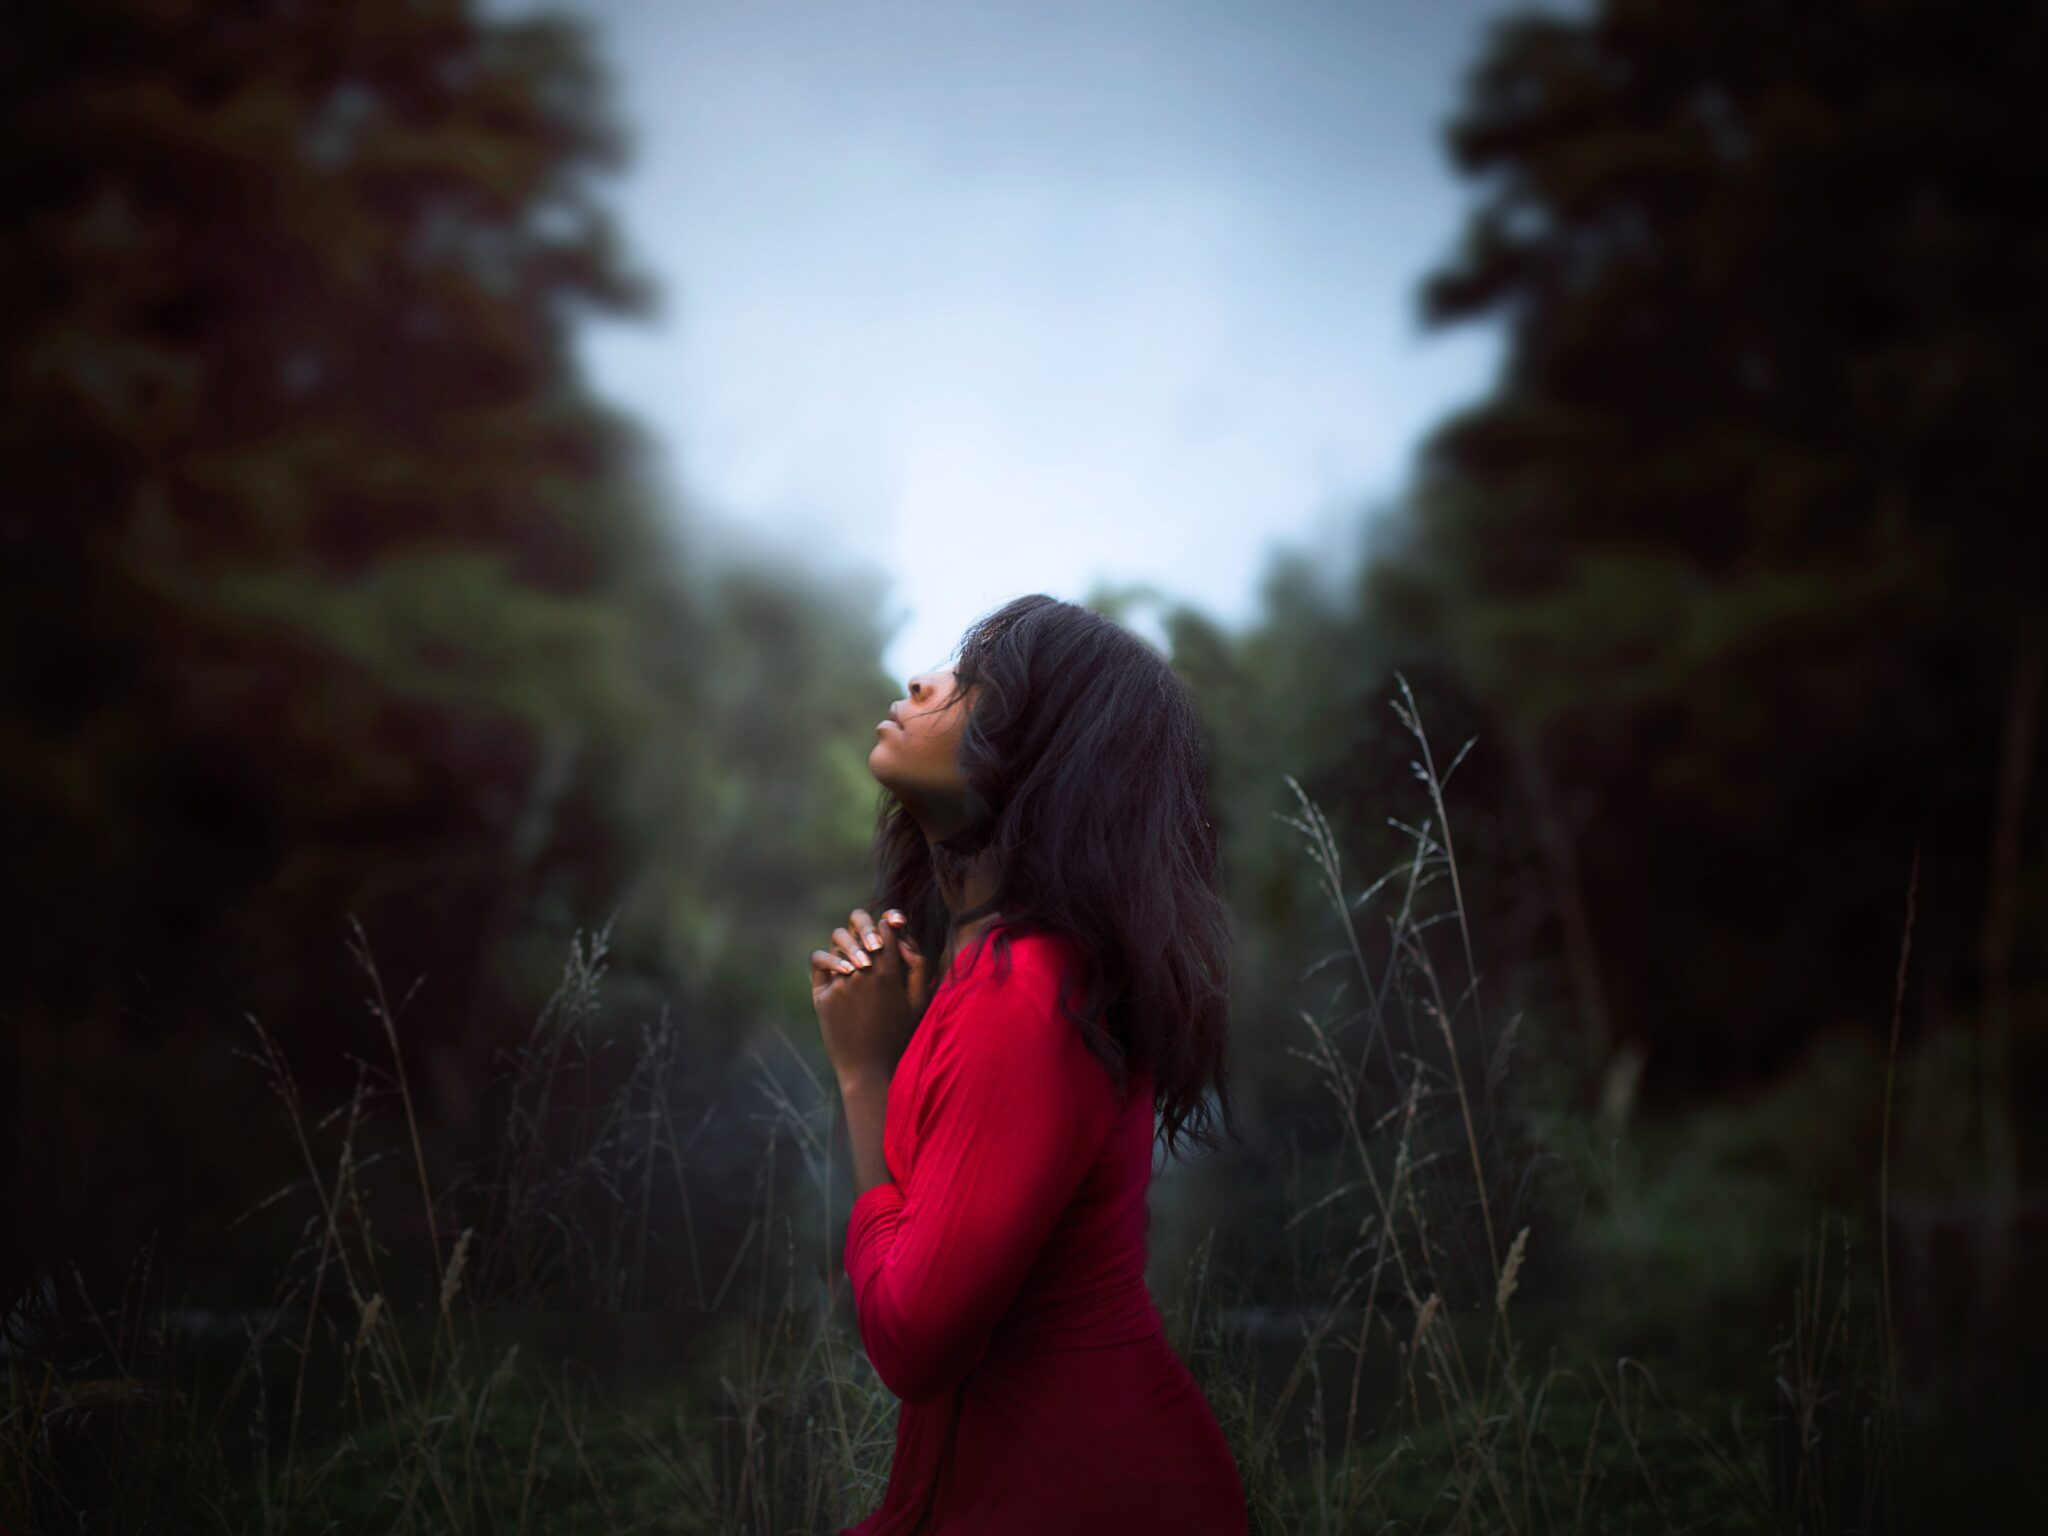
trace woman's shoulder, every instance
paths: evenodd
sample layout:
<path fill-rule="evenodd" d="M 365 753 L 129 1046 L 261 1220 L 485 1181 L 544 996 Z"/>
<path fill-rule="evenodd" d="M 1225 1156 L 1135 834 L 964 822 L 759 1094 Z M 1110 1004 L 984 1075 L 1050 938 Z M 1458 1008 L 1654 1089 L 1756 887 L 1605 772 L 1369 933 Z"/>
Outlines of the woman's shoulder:
<path fill-rule="evenodd" d="M 984 955 L 978 958 L 973 970 L 983 979 L 995 985 L 1017 985 L 1036 990 L 1049 990 L 1066 971 L 1075 954 L 1075 941 L 1066 935 L 1046 930 L 1010 930 L 1004 932 L 1008 954 L 998 958 L 995 936 L 991 935 Z"/>
<path fill-rule="evenodd" d="M 1051 1015 L 1057 1014 L 1058 987 L 1075 955 L 1074 941 L 1069 936 L 1042 930 L 991 931 L 976 940 L 970 953 L 962 957 L 947 987 L 952 1004 L 963 1005 L 973 998 Z"/>
<path fill-rule="evenodd" d="M 1070 936 L 1042 931 L 1011 933 L 1005 964 L 996 961 L 994 935 L 933 1006 L 938 1017 L 931 1044 L 931 1060 L 948 1064 L 942 1072 L 971 1060 L 986 1074 L 1042 1074 L 1076 1086 L 1085 1083 L 1104 1115 L 1115 1110 L 1110 1074 L 1060 1003 L 1059 982 L 1069 975 L 1068 962 L 1079 959 L 1078 943 Z M 1078 976 L 1071 995 L 1079 1006 Z"/>

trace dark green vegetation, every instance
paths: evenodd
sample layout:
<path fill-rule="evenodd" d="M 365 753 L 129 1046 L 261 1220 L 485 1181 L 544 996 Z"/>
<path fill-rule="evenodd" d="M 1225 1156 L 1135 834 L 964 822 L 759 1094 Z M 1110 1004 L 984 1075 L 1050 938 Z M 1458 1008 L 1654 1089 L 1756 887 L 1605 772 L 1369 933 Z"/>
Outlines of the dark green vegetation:
<path fill-rule="evenodd" d="M 868 726 L 891 695 L 865 577 L 824 586 L 731 550 L 662 498 L 633 430 L 588 395 L 570 350 L 577 313 L 642 306 L 595 189 L 620 147 L 582 39 L 558 23 L 483 23 L 465 7 L 105 6 L 35 7 L 7 22 L 0 547 L 0 779 L 7 859 L 5 1298 L 16 1298 L 0 1422 L 0 1520 L 15 1530 L 825 1530 L 878 1499 L 895 1416 L 859 1354 L 838 1267 L 846 1181 L 802 980 L 808 949 L 863 894 Z M 1439 432 L 1374 561 L 1332 586 L 1313 551 L 1275 563 L 1263 619 L 1241 634 L 1169 611 L 1172 651 L 1208 712 L 1240 952 L 1236 1039 L 1248 1144 L 1160 1183 L 1153 1288 L 1236 1446 L 1261 1531 L 1993 1531 L 2039 1529 L 2042 1232 L 2048 870 L 2039 747 L 2048 556 L 2035 503 L 2048 350 L 2040 7 L 1667 2 L 1507 25 L 1490 39 L 1449 142 L 1479 190 L 1467 239 L 1425 289 L 1436 319 L 1502 318 L 1513 342 L 1496 392 Z"/>
<path fill-rule="evenodd" d="M 275 1163 L 217 1134 L 248 1096 L 222 1055 L 259 1016 L 321 1089 L 345 1093 L 362 1011 L 348 948 L 352 915 L 391 974 L 423 980 L 409 1041 L 421 1111 L 437 1129 L 474 1130 L 477 1083 L 552 988 L 570 932 L 616 915 L 617 979 L 676 1006 L 708 1074 L 757 1018 L 800 1008 L 820 899 L 854 899 L 869 813 L 853 788 L 874 698 L 889 696 L 866 577 L 815 590 L 711 541 L 659 504 L 636 432 L 588 394 L 570 351 L 575 316 L 642 305 L 595 191 L 620 147 L 584 42 L 561 24 L 484 25 L 464 5 L 27 7 L 7 22 L 4 173 L 17 235 L 3 274 L 6 524 L 0 532 L 0 799 L 6 818 L 10 1084 L 38 1085 L 9 1108 L 39 1173 L 9 1224 L 8 1292 L 27 1282 L 19 1261 L 53 1250 L 124 1265 L 136 1238 L 161 1225 L 167 1253 L 231 1286 L 248 1268 L 174 1215 L 231 1217 Z"/>

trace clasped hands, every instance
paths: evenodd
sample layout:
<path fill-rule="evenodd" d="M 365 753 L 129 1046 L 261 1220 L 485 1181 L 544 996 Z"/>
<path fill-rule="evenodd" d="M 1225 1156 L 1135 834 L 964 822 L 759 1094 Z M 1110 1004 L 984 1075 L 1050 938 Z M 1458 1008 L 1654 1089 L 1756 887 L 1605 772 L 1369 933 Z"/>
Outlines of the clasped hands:
<path fill-rule="evenodd" d="M 865 909 L 853 909 L 846 924 L 833 930 L 832 947 L 813 950 L 810 959 L 813 998 L 824 1046 L 841 1087 L 857 1082 L 888 1082 L 927 1000 L 928 961 L 905 931 L 905 914 L 891 908 L 877 923 Z"/>

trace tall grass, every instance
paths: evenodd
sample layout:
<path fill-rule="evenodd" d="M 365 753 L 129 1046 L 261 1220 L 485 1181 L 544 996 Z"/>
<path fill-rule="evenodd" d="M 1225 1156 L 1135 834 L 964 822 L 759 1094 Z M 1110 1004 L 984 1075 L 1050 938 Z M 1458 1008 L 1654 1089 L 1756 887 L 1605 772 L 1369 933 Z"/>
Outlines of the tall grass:
<path fill-rule="evenodd" d="M 785 1035 L 787 1071 L 758 1056 L 758 1211 L 727 1254 L 703 1251 L 691 1155 L 712 1114 L 686 1125 L 678 1034 L 667 1017 L 632 1036 L 607 1028 L 599 1003 L 608 935 L 577 936 L 559 988 L 498 1074 L 498 1129 L 484 1155 L 458 1161 L 423 1135 L 408 1072 L 403 999 L 393 1005 L 359 927 L 353 936 L 379 1052 L 359 1059 L 352 1093 L 316 1114 L 271 1029 L 253 1018 L 246 1062 L 270 1086 L 300 1165 L 251 1218 L 302 1217 L 272 1298 L 225 1360 L 194 1343 L 145 1252 L 123 1293 L 102 1303 L 75 1276 L 11 1319 L 0 1446 L 0 1520 L 15 1531 L 812 1532 L 851 1522 L 881 1499 L 893 1441 L 896 1405 L 863 1359 L 843 1277 L 835 1096 Z M 1564 1202 L 1574 1179 L 1614 1201 L 1638 1057 L 1608 1064 L 1605 1109 L 1572 1117 L 1521 1084 L 1566 1048 L 1515 1013 L 1497 1025 L 1482 1013 L 1479 953 L 1452 838 L 1449 785 L 1472 740 L 1440 772 L 1406 679 L 1393 708 L 1414 739 L 1426 805 L 1400 863 L 1353 892 L 1328 820 L 1292 777 L 1293 828 L 1327 902 L 1352 1008 L 1335 1019 L 1300 1010 L 1302 1083 L 1328 1100 L 1334 1137 L 1297 1166 L 1296 1198 L 1272 1237 L 1295 1245 L 1299 1340 L 1284 1355 L 1232 1323 L 1264 1298 L 1218 1266 L 1212 1224 L 1160 1301 L 1169 1337 L 1202 1382 L 1238 1458 L 1257 1532 L 1883 1531 L 1899 1420 L 1888 1263 L 1879 1307 L 1852 1308 L 1848 1261 L 1828 1272 L 1825 1217 L 1750 1422 L 1702 1423 L 1669 1398 L 1649 1360 L 1567 1352 L 1572 1316 Z M 583 1360 L 600 1333 L 617 1356 L 675 1362 L 673 1372 L 593 1368 Z M 1888 1202 L 1891 1072 L 1888 1064 L 1879 1217 Z M 1359 935 L 1366 910 L 1379 911 L 1384 942 Z"/>

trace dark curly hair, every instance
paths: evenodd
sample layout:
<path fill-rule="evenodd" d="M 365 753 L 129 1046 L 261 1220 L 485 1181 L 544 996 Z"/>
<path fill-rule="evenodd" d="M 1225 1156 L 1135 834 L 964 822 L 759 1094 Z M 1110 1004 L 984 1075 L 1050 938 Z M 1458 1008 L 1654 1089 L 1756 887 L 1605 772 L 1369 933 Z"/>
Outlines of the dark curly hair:
<path fill-rule="evenodd" d="M 959 762 L 969 814 L 964 829 L 933 842 L 897 797 L 885 791 L 875 838 L 876 910 L 901 909 L 911 937 L 928 956 L 941 956 L 955 929 L 996 911 L 1002 915 L 975 943 L 994 941 L 997 970 L 1005 970 L 1011 933 L 1057 933 L 1070 939 L 1083 973 L 1061 983 L 1062 1008 L 1125 1097 L 1136 1073 L 1151 1068 L 1155 1114 L 1170 1157 L 1182 1135 L 1205 1148 L 1218 1143 L 1207 1095 L 1212 1092 L 1229 1135 L 1239 1137 L 1227 1083 L 1230 957 L 1235 927 L 1220 888 L 1217 832 L 1208 814 L 1207 745 L 1190 689 L 1160 650 L 1097 612 L 1044 594 L 1017 598 L 971 624 L 957 651 L 955 698 L 980 688 L 960 737 Z M 961 891 L 966 870 L 989 848 L 998 883 L 988 902 L 951 914 L 942 891 Z"/>

